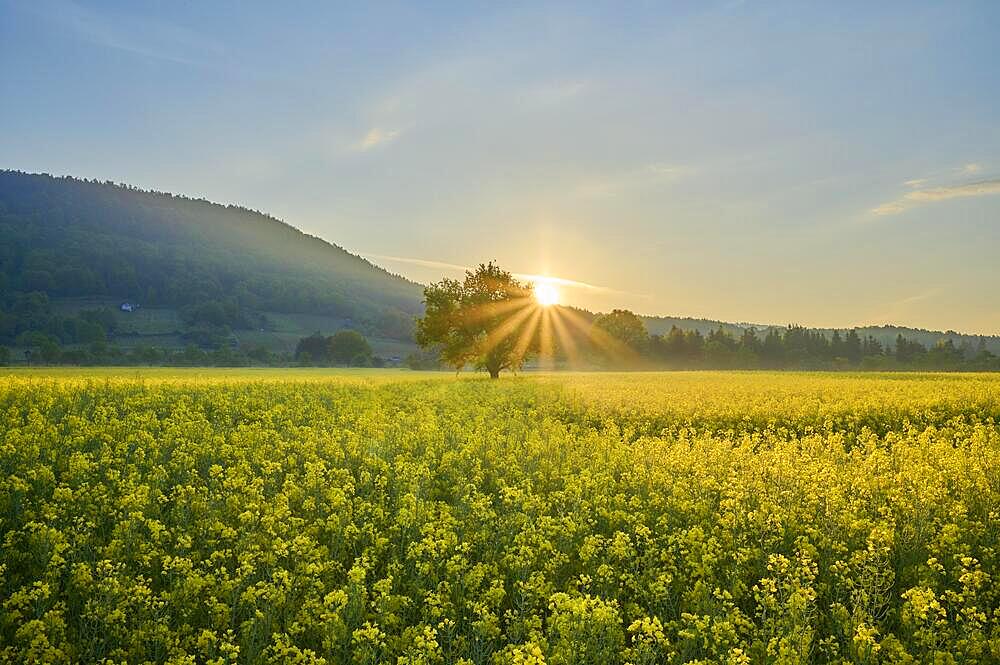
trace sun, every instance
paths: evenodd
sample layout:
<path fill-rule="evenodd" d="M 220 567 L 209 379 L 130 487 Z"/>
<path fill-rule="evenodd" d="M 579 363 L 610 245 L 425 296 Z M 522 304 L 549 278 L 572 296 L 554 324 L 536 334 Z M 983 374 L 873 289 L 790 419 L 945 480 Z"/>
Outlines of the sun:
<path fill-rule="evenodd" d="M 554 284 L 546 282 L 541 282 L 534 285 L 534 297 L 540 305 L 546 307 L 559 304 L 560 296 L 559 290 Z"/>

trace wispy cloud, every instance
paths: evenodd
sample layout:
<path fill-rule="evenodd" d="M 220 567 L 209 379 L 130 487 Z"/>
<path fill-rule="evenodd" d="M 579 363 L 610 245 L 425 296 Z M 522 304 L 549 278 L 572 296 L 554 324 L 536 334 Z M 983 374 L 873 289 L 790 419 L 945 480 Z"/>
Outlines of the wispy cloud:
<path fill-rule="evenodd" d="M 909 192 L 897 199 L 880 205 L 871 211 L 876 215 L 882 216 L 897 214 L 916 206 L 928 203 L 937 202 L 957 198 L 974 197 L 995 194 L 1000 194 L 1000 179 L 987 180 L 956 185 L 920 189 Z"/>
<path fill-rule="evenodd" d="M 980 163 L 966 163 L 961 169 L 962 172 L 966 174 L 976 174 L 982 171 L 983 167 Z"/>
<path fill-rule="evenodd" d="M 579 96 L 591 88 L 591 82 L 584 80 L 571 80 L 542 85 L 527 89 L 522 93 L 521 98 L 525 106 L 540 107 L 554 106 Z"/>
<path fill-rule="evenodd" d="M 378 127 L 372 127 L 365 135 L 362 139 L 355 144 L 354 149 L 358 151 L 368 151 L 375 148 L 386 145 L 398 138 L 401 133 L 400 130 L 389 130 Z"/>
<path fill-rule="evenodd" d="M 901 299 L 892 304 L 895 306 L 903 306 L 929 299 L 939 294 L 944 290 L 940 287 L 936 287 L 917 293 Z"/>
<path fill-rule="evenodd" d="M 575 195 L 587 198 L 608 198 L 618 196 L 635 188 L 661 186 L 669 184 L 681 178 L 695 173 L 695 169 L 690 166 L 661 162 L 656 162 L 614 173 L 585 179 L 575 190 Z"/>
<path fill-rule="evenodd" d="M 604 286 L 596 285 L 581 281 L 552 276 L 527 273 L 513 273 L 514 277 L 525 281 L 550 283 L 569 288 L 584 290 L 595 293 L 616 294 L 638 296 L 642 295 L 619 290 Z M 368 259 L 406 264 L 429 268 L 454 272 L 461 272 L 472 271 L 475 267 L 412 257 L 403 257 L 379 254 L 361 253 L 360 255 Z"/>
<path fill-rule="evenodd" d="M 880 316 L 872 320 L 885 321 L 892 321 L 904 316 L 912 310 L 912 306 L 927 300 L 933 299 L 945 292 L 945 286 L 934 286 L 924 290 L 896 300 L 888 303 Z"/>
<path fill-rule="evenodd" d="M 1000 178 L 955 186 L 934 188 L 915 191 L 907 195 L 908 199 L 919 201 L 937 201 L 960 197 L 977 196 L 1000 193 Z"/>
<path fill-rule="evenodd" d="M 366 258 L 381 261 L 387 261 L 420 266 L 429 268 L 460 272 L 471 270 L 469 266 L 431 260 L 422 259 L 410 257 L 402 257 L 389 255 L 362 253 L 360 255 Z"/>
<path fill-rule="evenodd" d="M 33 11 L 48 20 L 63 26 L 84 41 L 99 46 L 140 56 L 184 65 L 197 66 L 207 65 L 219 59 L 223 54 L 223 48 L 195 31 L 158 19 L 98 11 L 67 0 L 44 0 L 32 6 Z"/>
<path fill-rule="evenodd" d="M 526 273 L 513 273 L 518 279 L 534 283 L 548 283 L 570 288 L 580 289 L 596 293 L 629 295 L 634 296 L 640 296 L 643 294 L 636 294 L 604 286 L 595 285 L 584 282 L 551 276 Z"/>

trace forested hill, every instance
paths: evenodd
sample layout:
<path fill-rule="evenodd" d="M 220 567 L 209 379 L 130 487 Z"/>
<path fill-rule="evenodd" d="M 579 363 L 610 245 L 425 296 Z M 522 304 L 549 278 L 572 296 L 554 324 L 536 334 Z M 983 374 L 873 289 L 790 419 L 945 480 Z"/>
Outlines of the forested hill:
<path fill-rule="evenodd" d="M 346 320 L 369 333 L 397 339 L 410 339 L 414 315 L 422 311 L 421 287 L 321 239 L 306 234 L 277 219 L 250 209 L 110 183 L 0 170 L 0 292 L 10 301 L 17 294 L 44 293 L 49 299 L 99 297 L 135 301 L 143 307 L 172 308 L 184 313 L 188 324 L 225 325 L 234 330 L 258 327 L 261 312 L 314 314 Z M 0 307 L 15 307 L 13 302 L 4 302 Z"/>

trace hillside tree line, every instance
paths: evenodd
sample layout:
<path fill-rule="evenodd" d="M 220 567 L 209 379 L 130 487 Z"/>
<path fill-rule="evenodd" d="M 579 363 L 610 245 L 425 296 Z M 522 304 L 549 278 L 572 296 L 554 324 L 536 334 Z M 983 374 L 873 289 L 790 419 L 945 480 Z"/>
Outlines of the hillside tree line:
<path fill-rule="evenodd" d="M 885 345 L 871 335 L 862 337 L 856 329 L 834 330 L 830 336 L 798 325 L 760 330 L 746 327 L 739 336 L 720 328 L 705 335 L 696 330 L 683 330 L 675 326 L 664 335 L 649 335 L 641 318 L 627 310 L 615 310 L 610 313 L 597 316 L 592 325 L 618 341 L 631 353 L 606 352 L 591 341 L 588 352 L 592 360 L 609 367 L 628 366 L 682 369 L 809 369 L 823 370 L 852 369 L 878 370 L 911 369 L 950 371 L 1000 371 L 1000 357 L 988 350 L 983 337 L 976 344 L 964 343 L 958 346 L 950 339 L 944 339 L 929 347 L 898 334 L 894 344 Z"/>

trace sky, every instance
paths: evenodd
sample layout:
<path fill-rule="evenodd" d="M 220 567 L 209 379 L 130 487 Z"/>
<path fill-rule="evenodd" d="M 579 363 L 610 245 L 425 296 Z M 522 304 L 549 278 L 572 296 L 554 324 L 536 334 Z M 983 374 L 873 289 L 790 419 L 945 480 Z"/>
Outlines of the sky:
<path fill-rule="evenodd" d="M 105 179 L 260 209 L 421 283 L 461 276 L 462 268 L 494 259 L 513 273 L 559 277 L 562 302 L 603 311 L 620 306 L 645 314 L 829 327 L 887 323 L 1000 335 L 1000 2 L 803 2 L 463 3 L 193 2 L 0 0 L 0 168 Z"/>

